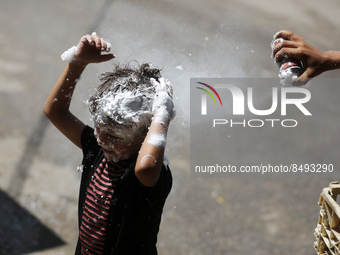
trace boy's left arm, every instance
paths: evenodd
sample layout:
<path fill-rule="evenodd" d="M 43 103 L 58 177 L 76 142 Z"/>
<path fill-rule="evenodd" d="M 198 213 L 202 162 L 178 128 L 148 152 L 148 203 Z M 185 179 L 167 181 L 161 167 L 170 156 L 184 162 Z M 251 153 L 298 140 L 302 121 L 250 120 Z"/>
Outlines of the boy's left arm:
<path fill-rule="evenodd" d="M 169 81 L 160 78 L 158 83 L 154 78 L 151 81 L 156 91 L 153 109 L 154 116 L 148 132 L 141 147 L 137 160 L 135 168 L 135 173 L 140 182 L 145 186 L 150 187 L 154 186 L 158 181 L 163 164 L 164 154 L 167 136 L 168 128 L 173 115 L 172 87 Z"/>

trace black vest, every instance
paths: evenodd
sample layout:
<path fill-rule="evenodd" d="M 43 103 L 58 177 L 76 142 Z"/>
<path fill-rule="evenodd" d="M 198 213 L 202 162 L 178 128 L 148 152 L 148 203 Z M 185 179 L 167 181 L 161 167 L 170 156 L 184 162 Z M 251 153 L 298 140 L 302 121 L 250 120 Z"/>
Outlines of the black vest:
<path fill-rule="evenodd" d="M 125 255 L 157 255 L 156 245 L 160 222 L 164 204 L 172 186 L 172 177 L 169 168 L 163 165 L 159 179 L 156 185 L 150 188 L 143 186 L 139 181 L 135 175 L 133 164 L 131 168 L 126 169 L 122 179 L 114 191 L 114 196 L 111 203 L 110 214 L 110 218 L 104 254 Z M 79 197 L 78 212 L 78 222 L 80 227 L 87 188 L 90 182 L 92 175 L 104 156 L 100 146 L 99 147 L 94 136 L 92 128 L 86 127 L 83 132 L 82 137 L 82 145 L 84 156 L 82 163 L 83 167 Z M 75 254 L 81 254 L 80 242 L 79 238 Z"/>

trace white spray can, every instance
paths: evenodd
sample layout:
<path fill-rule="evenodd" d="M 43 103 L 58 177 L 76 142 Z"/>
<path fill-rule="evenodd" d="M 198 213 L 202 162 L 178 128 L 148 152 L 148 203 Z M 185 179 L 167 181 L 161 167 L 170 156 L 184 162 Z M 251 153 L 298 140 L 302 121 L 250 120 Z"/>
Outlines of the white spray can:
<path fill-rule="evenodd" d="M 304 71 L 301 61 L 293 58 L 290 58 L 284 57 L 277 63 L 279 68 L 279 73 L 278 75 L 280 79 L 280 83 L 283 85 L 292 85 L 293 83 Z M 272 49 L 278 44 L 282 42 L 284 40 L 281 38 L 275 38 L 270 44 Z"/>

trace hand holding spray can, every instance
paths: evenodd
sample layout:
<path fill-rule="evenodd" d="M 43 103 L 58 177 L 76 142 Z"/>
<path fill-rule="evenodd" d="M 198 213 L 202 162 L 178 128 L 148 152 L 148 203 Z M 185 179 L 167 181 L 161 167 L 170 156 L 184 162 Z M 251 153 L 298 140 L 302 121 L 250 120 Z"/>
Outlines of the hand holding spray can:
<path fill-rule="evenodd" d="M 283 57 L 277 64 L 279 68 L 279 73 L 278 75 L 280 79 L 280 83 L 283 85 L 292 85 L 294 82 L 304 71 L 301 61 L 297 59 L 285 57 Z M 270 45 L 273 51 L 273 48 L 284 40 L 283 38 L 274 38 Z"/>

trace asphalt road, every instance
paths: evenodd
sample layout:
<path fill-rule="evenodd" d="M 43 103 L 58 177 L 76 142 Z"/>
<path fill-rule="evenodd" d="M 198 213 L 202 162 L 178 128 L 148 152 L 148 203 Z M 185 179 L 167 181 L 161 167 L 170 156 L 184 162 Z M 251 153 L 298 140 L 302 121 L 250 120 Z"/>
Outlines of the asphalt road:
<path fill-rule="evenodd" d="M 340 78 L 338 71 L 326 73 L 306 87 L 313 94 L 309 107 L 313 115 L 309 120 L 302 119 L 300 127 L 289 133 L 280 129 L 266 129 L 261 133 L 240 130 L 232 131 L 225 137 L 226 144 L 217 147 L 201 146 L 209 150 L 211 156 L 245 163 L 254 162 L 261 164 L 265 159 L 277 164 L 296 162 L 334 164 L 334 171 L 330 173 L 293 176 L 278 175 L 231 178 L 197 178 L 190 175 L 190 117 L 189 106 L 190 78 L 226 77 L 241 78 L 277 78 L 277 68 L 270 56 L 270 43 L 275 32 L 282 29 L 294 31 L 304 37 L 306 41 L 323 50 L 339 50 L 339 22 L 338 17 L 340 2 L 336 0 L 268 1 L 232 0 L 228 1 L 178 0 L 155 0 L 135 1 L 109 0 L 85 1 L 0 0 L 0 154 L 0 214 L 3 219 L 0 228 L 0 254 L 72 254 L 77 240 L 77 200 L 80 174 L 76 170 L 81 160 L 81 152 L 63 137 L 43 116 L 42 109 L 46 98 L 65 66 L 60 57 L 61 53 L 77 43 L 82 35 L 95 31 L 109 41 L 117 58 L 110 63 L 90 66 L 83 75 L 74 95 L 71 110 L 87 124 L 92 124 L 84 102 L 99 83 L 97 76 L 102 72 L 110 69 L 112 64 L 125 61 L 152 62 L 163 69 L 163 75 L 173 83 L 177 116 L 171 127 L 167 148 L 174 179 L 174 185 L 164 210 L 158 244 L 159 253 L 163 255 L 182 254 L 188 255 L 225 254 L 246 255 L 316 254 L 313 248 L 314 236 L 319 210 L 317 203 L 321 192 L 331 181 L 338 180 L 339 156 L 339 85 L 331 84 L 322 85 L 324 78 Z"/>

